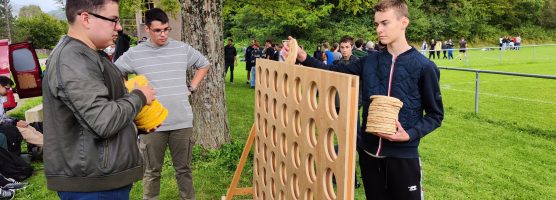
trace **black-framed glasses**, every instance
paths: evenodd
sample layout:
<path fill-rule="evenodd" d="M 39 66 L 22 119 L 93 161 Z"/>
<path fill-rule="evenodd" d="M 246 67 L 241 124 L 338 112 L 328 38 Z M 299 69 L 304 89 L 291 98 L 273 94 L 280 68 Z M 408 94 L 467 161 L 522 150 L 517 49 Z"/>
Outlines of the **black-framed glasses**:
<path fill-rule="evenodd" d="M 107 21 L 113 22 L 114 24 L 114 28 L 115 30 L 117 26 L 120 22 L 120 18 L 116 17 L 112 19 L 102 16 L 101 15 L 90 12 L 86 12 L 89 14 L 97 18 Z M 78 15 L 80 15 L 83 13 L 78 13 Z"/>
<path fill-rule="evenodd" d="M 170 27 L 168 27 L 164 29 L 151 29 L 149 26 L 149 29 L 153 32 L 158 35 L 161 35 L 162 33 L 166 33 L 166 34 L 170 32 L 173 29 Z"/>

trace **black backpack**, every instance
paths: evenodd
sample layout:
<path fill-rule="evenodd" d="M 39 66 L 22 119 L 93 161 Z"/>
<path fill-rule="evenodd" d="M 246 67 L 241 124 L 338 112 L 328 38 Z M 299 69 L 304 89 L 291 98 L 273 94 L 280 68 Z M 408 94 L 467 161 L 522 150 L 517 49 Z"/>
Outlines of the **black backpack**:
<path fill-rule="evenodd" d="M 0 133 L 2 133 L 6 136 L 8 148 L 7 150 L 17 155 L 21 154 L 22 150 L 21 149 L 21 144 L 23 140 L 23 138 L 21 134 L 17 128 L 16 129 L 15 123 L 5 121 L 1 124 L 0 125 Z"/>
<path fill-rule="evenodd" d="M 26 179 L 32 175 L 33 171 L 32 166 L 19 157 L 10 152 L 3 148 L 0 148 L 0 174 L 2 174 L 6 177 L 15 179 L 17 181 L 22 181 Z"/>

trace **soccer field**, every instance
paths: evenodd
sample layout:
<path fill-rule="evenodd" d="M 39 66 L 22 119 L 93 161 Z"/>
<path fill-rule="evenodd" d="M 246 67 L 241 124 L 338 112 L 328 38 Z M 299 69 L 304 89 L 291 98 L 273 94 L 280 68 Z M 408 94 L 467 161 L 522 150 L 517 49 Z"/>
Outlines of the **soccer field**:
<path fill-rule="evenodd" d="M 554 129 L 556 120 L 556 80 L 500 75 L 480 73 L 479 112 L 478 116 L 510 124 L 514 124 L 525 129 Z M 537 62 L 525 61 L 531 52 L 531 48 L 523 48 L 519 51 L 504 51 L 505 59 L 502 63 L 515 61 L 515 63 L 499 65 L 499 61 L 491 62 L 492 54 L 499 54 L 499 50 L 491 51 L 469 51 L 469 63 L 482 63 L 475 66 L 465 64 L 463 60 L 434 60 L 438 66 L 457 67 L 487 70 L 556 76 L 556 57 L 548 55 L 556 51 L 556 46 L 547 46 L 545 47 L 536 47 Z M 469 72 L 441 70 L 441 85 L 446 109 L 454 109 L 464 112 L 474 112 L 475 82 L 475 73 Z M 524 62 L 518 62 L 519 58 Z"/>
<path fill-rule="evenodd" d="M 441 86 L 445 109 L 445 119 L 441 127 L 421 140 L 420 150 L 423 170 L 423 185 L 426 199 L 556 199 L 556 109 L 556 80 L 540 79 L 483 74 L 480 75 L 480 96 L 479 115 L 474 112 L 475 73 L 441 70 Z M 246 73 L 243 62 L 235 70 L 235 82 L 230 84 L 226 76 L 226 94 L 229 122 L 233 143 L 224 146 L 219 150 L 203 150 L 197 147 L 194 151 L 193 173 L 197 199 L 204 200 L 216 200 L 226 193 L 253 120 L 254 90 L 250 89 L 246 83 Z M 556 59 L 553 55 L 556 50 L 556 46 L 535 48 L 535 62 L 531 62 L 532 49 L 523 48 L 519 51 L 503 51 L 504 61 L 499 65 L 499 51 L 470 51 L 468 64 L 457 59 L 458 53 L 454 54 L 455 60 L 435 60 L 438 66 L 462 67 L 487 70 L 550 75 L 556 76 Z M 36 175 L 29 179 L 30 186 L 17 194 L 17 199 L 56 199 L 56 193 L 47 190 L 41 164 L 36 162 Z M 164 165 L 160 199 L 174 200 L 179 198 L 174 177 L 171 160 L 168 153 Z M 252 161 L 249 161 L 244 171 L 240 186 L 249 186 L 252 175 Z M 141 199 L 142 187 L 140 181 L 133 186 L 131 199 Z M 364 199 L 364 192 L 362 187 L 355 191 L 357 199 Z"/>
<path fill-rule="evenodd" d="M 556 199 L 556 153 L 556 94 L 556 80 L 530 78 L 488 74 L 480 74 L 479 114 L 474 114 L 475 74 L 468 72 L 441 70 L 441 84 L 446 116 L 442 127 L 424 139 L 421 146 L 421 153 L 423 162 L 425 197 L 436 199 Z M 476 63 L 467 65 L 462 61 L 454 61 L 440 60 L 436 62 L 438 66 L 447 66 L 499 71 L 547 75 L 556 76 L 556 58 L 550 55 L 556 52 L 556 46 L 536 48 L 536 62 L 532 63 L 529 59 L 533 49 L 504 52 L 502 65 L 492 59 L 500 51 L 470 51 L 469 56 L 469 63 Z"/>

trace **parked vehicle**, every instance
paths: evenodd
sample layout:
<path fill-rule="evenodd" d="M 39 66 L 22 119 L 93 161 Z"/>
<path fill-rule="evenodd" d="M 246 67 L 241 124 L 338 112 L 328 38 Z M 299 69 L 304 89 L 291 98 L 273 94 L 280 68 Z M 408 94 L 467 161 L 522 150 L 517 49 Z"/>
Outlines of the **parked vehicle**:
<path fill-rule="evenodd" d="M 11 44 L 9 44 L 8 40 L 0 40 L 0 75 L 14 78 L 13 79 L 15 84 L 15 90 L 10 90 L 7 95 L 7 100 L 3 105 L 5 110 L 10 110 L 17 106 L 13 93 L 16 92 L 20 98 L 29 98 L 43 95 L 42 94 L 42 73 L 36 53 L 31 42 L 26 42 Z"/>

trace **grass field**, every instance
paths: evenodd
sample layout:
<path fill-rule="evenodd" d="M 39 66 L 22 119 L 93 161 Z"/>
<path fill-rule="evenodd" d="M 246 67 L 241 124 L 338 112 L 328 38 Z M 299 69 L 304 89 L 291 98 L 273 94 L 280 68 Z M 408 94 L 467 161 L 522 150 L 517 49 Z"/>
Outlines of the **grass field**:
<path fill-rule="evenodd" d="M 423 185 L 426 199 L 556 199 L 556 80 L 537 79 L 495 75 L 481 74 L 480 107 L 479 115 L 474 113 L 474 99 L 475 73 L 441 70 L 441 85 L 445 109 L 445 119 L 441 127 L 421 141 L 420 149 L 423 169 Z M 233 142 L 224 146 L 219 150 L 203 150 L 198 147 L 194 149 L 194 182 L 198 199 L 219 199 L 226 191 L 236 166 L 249 130 L 253 122 L 253 90 L 248 87 L 243 63 L 235 69 L 235 80 L 234 84 L 226 83 L 226 90 L 229 120 Z M 532 49 L 525 48 L 520 51 L 503 51 L 504 61 L 499 65 L 499 51 L 470 51 L 468 64 L 463 60 L 452 60 L 438 60 L 437 65 L 513 72 L 556 75 L 556 47 L 537 47 L 535 51 L 535 63 L 531 61 Z M 17 199 L 55 199 L 57 194 L 47 190 L 41 164 L 36 162 L 36 175 L 28 180 L 30 184 L 27 189 L 17 194 Z M 178 194 L 169 157 L 167 155 L 163 174 L 160 199 L 178 199 Z M 245 168 L 241 186 L 249 186 L 252 174 L 251 161 Z M 132 199 L 141 199 L 142 186 L 139 182 L 134 185 L 132 192 Z M 363 187 L 356 190 L 356 199 L 364 199 Z"/>

